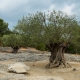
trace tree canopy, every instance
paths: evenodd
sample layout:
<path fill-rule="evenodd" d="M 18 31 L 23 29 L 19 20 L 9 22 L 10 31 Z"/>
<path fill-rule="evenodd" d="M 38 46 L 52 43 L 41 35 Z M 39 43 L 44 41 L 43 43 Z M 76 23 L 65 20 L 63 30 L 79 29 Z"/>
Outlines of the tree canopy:
<path fill-rule="evenodd" d="M 2 37 L 3 45 L 6 46 L 21 46 L 22 44 L 22 40 L 20 35 L 12 34 L 8 34 L 10 35 L 5 35 Z"/>
<path fill-rule="evenodd" d="M 14 34 L 10 34 L 8 35 L 3 35 L 2 39 L 3 45 L 4 46 L 8 46 L 12 47 L 13 51 L 11 52 L 17 53 L 19 48 L 24 45 L 21 44 L 23 43 L 22 38 L 20 35 Z"/>
<path fill-rule="evenodd" d="M 25 45 L 34 45 L 34 46 L 43 43 L 41 44 L 45 44 L 49 42 L 50 40 L 54 42 L 53 43 L 65 42 L 65 41 L 67 42 L 76 43 L 76 39 L 79 37 L 78 34 L 79 25 L 77 19 L 76 21 L 76 17 L 77 16 L 73 15 L 70 16 L 60 11 L 58 11 L 58 12 L 54 10 L 55 11 L 50 12 L 47 14 L 42 12 L 38 12 L 35 14 L 29 14 L 29 15 L 25 17 L 23 16 L 21 20 L 20 19 L 15 27 L 15 32 L 16 32 L 22 35 L 25 43 Z"/>

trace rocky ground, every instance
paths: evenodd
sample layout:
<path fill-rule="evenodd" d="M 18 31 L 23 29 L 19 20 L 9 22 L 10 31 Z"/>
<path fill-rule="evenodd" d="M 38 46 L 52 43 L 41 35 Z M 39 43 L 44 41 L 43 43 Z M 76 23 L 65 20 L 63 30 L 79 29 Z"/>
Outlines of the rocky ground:
<path fill-rule="evenodd" d="M 32 61 L 36 61 L 49 60 L 50 54 L 50 52 L 42 51 L 37 50 L 33 48 L 23 49 L 22 47 L 17 54 L 13 53 L 9 53 L 12 52 L 9 50 L 13 50 L 9 47 L 4 47 L 6 48 L 1 47 L 0 50 L 1 51 L 0 54 L 0 61 L 7 61 L 5 60 L 9 61 L 9 60 L 17 62 L 21 62 Z M 66 60 L 69 61 L 75 61 L 80 62 L 80 56 L 76 54 L 71 54 L 65 53 Z"/>
<path fill-rule="evenodd" d="M 52 79 L 53 75 L 54 77 L 57 76 L 63 78 L 63 80 L 80 80 L 80 57 L 79 55 L 65 54 L 66 60 L 71 64 L 72 68 L 56 69 L 46 69 L 45 66 L 48 62 L 50 54 L 50 52 L 43 51 L 39 51 L 35 49 L 31 48 L 23 49 L 22 47 L 17 54 L 15 54 L 11 53 L 11 48 L 7 47 L 3 48 L 4 47 L 0 47 L 0 52 L 1 50 L 0 55 L 0 80 L 55 80 L 55 79 Z M 31 67 L 31 71 L 30 69 L 29 73 L 25 74 L 19 74 L 11 73 L 7 72 L 8 65 L 16 62 L 22 62 Z M 74 67 L 75 69 L 77 70 L 73 71 Z M 39 79 L 40 76 L 40 78 L 43 77 L 42 79 Z M 61 79 L 57 79 L 56 80 L 60 80 Z M 47 79 L 44 78 L 47 77 Z M 30 78 L 32 77 L 33 79 Z M 33 78 L 35 77 L 36 79 Z M 71 77 L 68 77 L 69 76 Z"/>

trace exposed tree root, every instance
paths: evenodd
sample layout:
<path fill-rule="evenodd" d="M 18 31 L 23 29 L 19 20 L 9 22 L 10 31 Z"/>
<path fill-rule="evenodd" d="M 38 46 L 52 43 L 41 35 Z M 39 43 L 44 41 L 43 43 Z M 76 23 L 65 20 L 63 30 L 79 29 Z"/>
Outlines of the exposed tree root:
<path fill-rule="evenodd" d="M 47 68 L 70 68 L 71 67 L 69 63 L 65 62 L 65 65 L 64 63 L 58 64 L 60 63 L 49 63 L 44 67 Z"/>

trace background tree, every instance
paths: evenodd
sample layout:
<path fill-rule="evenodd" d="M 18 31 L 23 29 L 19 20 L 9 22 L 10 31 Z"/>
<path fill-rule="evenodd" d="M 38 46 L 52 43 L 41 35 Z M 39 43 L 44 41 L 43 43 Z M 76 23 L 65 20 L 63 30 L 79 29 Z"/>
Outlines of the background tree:
<path fill-rule="evenodd" d="M 45 47 L 44 45 L 46 45 L 46 46 L 51 53 L 50 59 L 49 60 L 49 64 L 45 67 L 49 68 L 54 67 L 61 67 L 59 66 L 66 67 L 71 67 L 66 61 L 64 55 L 65 50 L 66 48 L 69 44 L 70 43 L 76 44 L 77 41 L 79 37 L 78 35 L 78 31 L 79 25 L 76 19 L 76 16 L 74 15 L 70 16 L 61 12 L 61 11 L 56 12 L 55 10 L 51 12 L 48 13 L 50 14 L 41 13 L 43 12 L 38 12 L 35 14 L 30 14 L 26 17 L 24 17 L 20 20 L 19 20 L 17 25 L 15 27 L 14 31 L 20 34 L 20 36 L 21 34 L 25 43 L 23 44 L 30 46 L 35 46 L 33 47 L 40 45 L 38 44 L 42 44 Z"/>
<path fill-rule="evenodd" d="M 43 40 L 45 42 L 43 38 L 42 39 L 43 35 L 43 30 L 41 26 L 42 25 L 42 21 L 38 18 L 39 15 L 38 16 L 38 12 L 37 14 L 33 15 L 35 14 L 30 14 L 26 17 L 22 16 L 24 17 L 22 19 L 18 21 L 18 23 L 15 28 L 14 31 L 16 33 L 20 33 L 18 34 L 22 35 L 22 38 L 24 42 L 24 45 L 27 46 L 35 47 L 39 49 L 43 50 L 45 47 L 44 42 L 43 44 Z M 40 46 L 44 48 L 41 49 Z M 40 12 L 39 14 L 43 14 Z M 42 15 L 40 15 L 40 16 L 41 16 Z"/>
<path fill-rule="evenodd" d="M 75 31 L 73 32 L 74 34 L 73 33 L 74 37 L 72 40 L 71 42 L 70 40 L 70 45 L 66 50 L 66 52 L 71 53 L 75 53 L 80 54 L 80 35 L 79 37 L 80 33 L 80 26 L 78 22 L 77 21 L 78 27 L 72 29 Z"/>
<path fill-rule="evenodd" d="M 13 53 L 17 53 L 19 48 L 22 46 L 22 39 L 20 35 L 12 34 L 8 34 L 10 35 L 3 35 L 2 40 L 4 46 L 9 46 L 13 49 L 12 52 Z"/>
<path fill-rule="evenodd" d="M 8 23 L 6 22 L 4 22 L 4 20 L 0 18 L 0 45 L 2 45 L 1 38 L 4 34 L 8 34 L 12 33 L 10 29 L 8 27 Z"/>
<path fill-rule="evenodd" d="M 8 23 L 4 22 L 4 20 L 2 19 L 0 19 L 0 36 L 3 36 L 5 34 L 11 33 L 11 32 L 8 27 Z"/>

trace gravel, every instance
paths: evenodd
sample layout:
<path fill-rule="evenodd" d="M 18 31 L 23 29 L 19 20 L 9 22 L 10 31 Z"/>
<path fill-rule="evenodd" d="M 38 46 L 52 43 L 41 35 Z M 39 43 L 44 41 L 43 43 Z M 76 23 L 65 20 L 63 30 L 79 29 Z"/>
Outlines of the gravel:
<path fill-rule="evenodd" d="M 9 47 L 0 47 L 0 51 L 3 51 L 1 52 L 0 53 L 0 61 L 7 61 L 5 60 L 10 61 L 8 60 L 12 61 L 19 62 L 34 61 L 38 61 L 45 60 L 49 60 L 50 52 L 40 51 L 24 50 L 24 51 L 19 50 L 20 52 L 16 54 L 14 53 L 6 53 L 5 51 L 9 50 L 13 50 Z M 80 56 L 79 55 L 65 54 L 66 60 L 69 61 L 76 61 L 80 62 Z M 3 52 L 4 52 L 4 53 L 3 54 Z"/>
<path fill-rule="evenodd" d="M 4 61 L 8 60 L 6 61 L 12 60 L 10 61 L 20 62 L 33 61 L 38 61 L 45 60 L 49 60 L 50 53 L 42 54 L 38 53 L 40 54 L 33 53 L 29 53 L 27 52 L 25 53 L 14 54 L 12 53 L 0 53 L 0 61 Z M 76 61 L 80 62 L 80 56 L 78 54 L 77 56 L 69 54 L 65 54 L 66 60 L 69 61 Z"/>
<path fill-rule="evenodd" d="M 5 54 L 1 53 L 0 54 L 0 61 L 10 60 L 13 61 L 13 60 L 17 62 L 20 61 L 20 62 L 31 61 L 37 61 L 44 60 L 48 60 L 49 56 L 48 58 L 48 55 L 41 54 L 41 55 L 36 54 L 32 53 L 21 53 L 17 54 L 9 53 L 8 54 L 4 53 Z"/>
<path fill-rule="evenodd" d="M 75 61 L 80 62 L 80 55 L 70 54 L 65 54 L 66 60 L 69 61 Z"/>
<path fill-rule="evenodd" d="M 12 50 L 12 48 L 10 47 L 0 47 L 0 51 L 2 52 L 6 52 L 8 50 Z"/>

